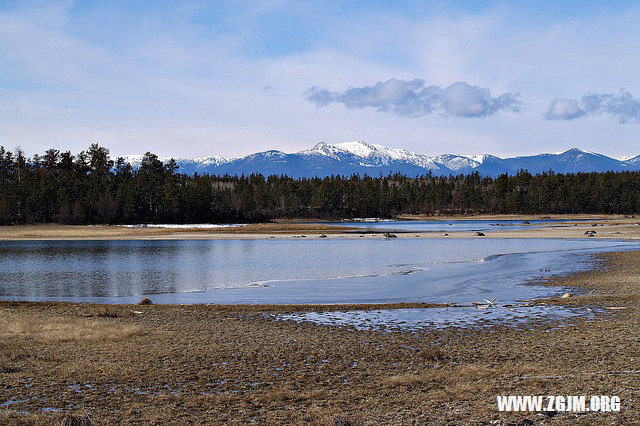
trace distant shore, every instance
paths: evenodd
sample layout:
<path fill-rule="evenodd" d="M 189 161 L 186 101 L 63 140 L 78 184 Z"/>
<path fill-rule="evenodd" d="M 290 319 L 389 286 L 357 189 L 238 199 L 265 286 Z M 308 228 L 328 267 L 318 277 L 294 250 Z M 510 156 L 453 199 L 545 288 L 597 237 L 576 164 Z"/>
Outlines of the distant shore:
<path fill-rule="evenodd" d="M 617 215 L 595 214 L 501 214 L 471 214 L 467 215 L 455 214 L 437 214 L 433 215 L 415 214 L 402 214 L 395 217 L 398 220 L 423 220 L 427 221 L 431 220 L 435 221 L 448 220 L 519 220 L 523 221 L 540 220 L 544 221 L 547 220 L 606 220 L 629 219 L 635 219 L 636 215 Z M 640 220 L 640 214 L 637 219 Z"/>
<path fill-rule="evenodd" d="M 583 288 L 584 295 L 539 300 L 535 303 L 587 308 L 603 313 L 560 325 L 552 318 L 517 327 L 425 329 L 414 333 L 364 331 L 346 327 L 323 326 L 289 321 L 274 321 L 272 315 L 292 310 L 292 306 L 114 305 L 0 302 L 0 403 L 7 401 L 0 411 L 0 424 L 26 423 L 47 424 L 87 413 L 97 423 L 209 422 L 222 423 L 267 423 L 358 424 L 381 423 L 487 423 L 498 420 L 505 424 L 527 420 L 544 423 L 549 419 L 534 413 L 498 413 L 495 395 L 617 395 L 622 400 L 620 413 L 553 413 L 553 424 L 633 424 L 640 413 L 640 404 L 634 391 L 640 387 L 637 357 L 640 315 L 640 251 L 600 254 L 603 268 L 552 280 L 545 284 Z M 404 306 L 331 306 L 329 310 L 398 308 Z"/>
<path fill-rule="evenodd" d="M 248 224 L 235 227 L 207 228 L 165 228 L 137 226 L 129 227 L 114 225 L 67 225 L 47 224 L 4 226 L 0 227 L 0 240 L 97 240 L 206 239 L 282 239 L 307 238 L 384 238 L 385 229 L 370 229 L 352 226 L 346 222 L 344 227 L 317 222 L 287 220 L 271 223 Z M 414 220 L 515 220 L 524 222 L 536 220 L 565 220 L 565 223 L 550 222 L 540 227 L 538 225 L 522 230 L 513 230 L 507 226 L 496 226 L 495 230 L 483 231 L 485 238 L 598 238 L 640 240 L 640 218 L 625 216 L 587 215 L 483 215 L 459 217 L 457 216 L 424 218 L 420 216 L 410 216 Z M 424 231 L 394 232 L 398 238 L 477 238 L 474 231 L 448 231 L 444 232 Z M 596 231 L 592 236 L 585 235 L 585 231 Z M 410 220 L 408 216 L 402 216 L 398 219 Z"/>

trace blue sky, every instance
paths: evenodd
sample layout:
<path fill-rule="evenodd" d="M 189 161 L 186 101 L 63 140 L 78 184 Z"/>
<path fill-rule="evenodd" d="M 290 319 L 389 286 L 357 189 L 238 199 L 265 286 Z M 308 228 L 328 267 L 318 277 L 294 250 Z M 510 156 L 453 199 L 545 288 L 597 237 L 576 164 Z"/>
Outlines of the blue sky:
<path fill-rule="evenodd" d="M 20 146 L 32 155 L 53 146 L 77 152 L 95 141 L 110 147 L 113 155 L 152 151 L 164 156 L 191 157 L 215 154 L 232 157 L 273 148 L 291 152 L 322 142 L 361 140 L 432 154 L 444 153 L 518 155 L 560 151 L 575 146 L 615 156 L 640 154 L 640 54 L 640 7 L 636 2 L 424 1 L 293 1 L 279 0 L 223 2 L 175 1 L 0 1 L 0 146 Z"/>

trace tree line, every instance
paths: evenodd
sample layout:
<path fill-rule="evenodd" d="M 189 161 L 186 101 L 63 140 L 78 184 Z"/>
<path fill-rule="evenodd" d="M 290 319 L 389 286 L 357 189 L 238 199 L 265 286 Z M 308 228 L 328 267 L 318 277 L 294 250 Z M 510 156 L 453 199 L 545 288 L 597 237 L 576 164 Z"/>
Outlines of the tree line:
<path fill-rule="evenodd" d="M 179 173 L 179 168 L 174 159 L 164 164 L 152 153 L 146 153 L 137 169 L 122 158 L 111 159 L 107 148 L 94 144 L 86 150 L 74 155 L 54 149 L 28 159 L 19 148 L 12 152 L 0 146 L 0 224 L 45 223 L 85 224 L 190 223 L 236 223 L 265 221 L 282 218 L 305 218 L 336 219 L 362 217 L 392 217 L 399 214 L 441 214 L 510 213 L 533 214 L 570 213 L 607 213 L 628 214 L 640 212 L 640 172 L 626 172 L 559 174 L 551 172 L 533 175 L 523 170 L 514 175 L 503 174 L 496 178 L 482 176 L 478 174 L 439 176 L 428 174 L 416 178 L 398 174 L 385 176 L 334 176 L 322 178 L 294 178 L 287 176 L 263 176 L 257 173 L 246 176 L 187 175 Z"/>

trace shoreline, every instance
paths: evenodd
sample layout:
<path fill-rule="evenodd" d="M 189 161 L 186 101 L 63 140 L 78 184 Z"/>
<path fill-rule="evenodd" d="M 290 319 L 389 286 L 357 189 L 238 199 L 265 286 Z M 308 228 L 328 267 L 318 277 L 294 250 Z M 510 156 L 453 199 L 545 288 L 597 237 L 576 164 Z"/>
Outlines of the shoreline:
<path fill-rule="evenodd" d="M 317 223 L 275 222 L 271 223 L 248 224 L 235 227 L 213 228 L 187 228 L 129 227 L 114 225 L 59 225 L 51 224 L 0 226 L 0 241 L 107 240 L 249 240 L 272 239 L 293 239 L 340 238 L 344 239 L 365 238 L 384 238 L 384 233 L 387 229 L 378 229 Z M 533 225 L 521 230 L 509 229 L 509 225 L 495 226 L 495 230 L 483 230 L 484 238 L 601 238 L 625 240 L 640 240 L 640 218 L 613 216 L 596 218 L 590 217 L 588 221 L 579 216 L 564 217 L 568 222 L 561 223 L 551 222 L 543 226 Z M 474 231 L 426 231 L 392 230 L 397 238 L 477 238 Z M 486 220 L 504 220 L 505 215 L 485 217 Z M 596 231 L 594 236 L 585 235 L 585 231 Z M 582 222 L 571 222 L 572 218 Z M 526 220 L 523 216 L 517 220 Z"/>
<path fill-rule="evenodd" d="M 0 302 L 0 402 L 15 401 L 0 410 L 0 423 L 24 422 L 45 423 L 62 420 L 68 413 L 88 413 L 97 422 L 244 422 L 333 424 L 340 417 L 354 424 L 423 422 L 454 423 L 520 422 L 526 419 L 545 424 L 634 423 L 640 413 L 640 404 L 633 391 L 640 386 L 636 349 L 640 338 L 640 250 L 598 254 L 600 264 L 590 271 L 547 279 L 547 285 L 589 289 L 587 293 L 568 298 L 537 299 L 536 303 L 598 308 L 607 313 L 560 324 L 552 318 L 524 326 L 492 325 L 485 328 L 426 329 L 416 332 L 380 332 L 267 319 L 262 313 L 279 312 L 274 306 L 138 305 L 93 305 L 60 303 Z M 621 399 L 621 413 L 554 413 L 553 418 L 533 413 L 499 413 L 495 405 L 495 394 L 618 395 Z M 43 407 L 61 411 L 42 412 Z"/>
<path fill-rule="evenodd" d="M 474 214 L 464 215 L 460 214 L 446 215 L 403 214 L 397 215 L 395 220 L 422 220 L 427 221 L 431 220 L 435 221 L 448 220 L 520 220 L 524 221 L 531 220 L 570 220 L 574 219 L 581 220 L 613 220 L 636 219 L 636 215 L 612 214 L 584 214 L 579 214 Z"/>

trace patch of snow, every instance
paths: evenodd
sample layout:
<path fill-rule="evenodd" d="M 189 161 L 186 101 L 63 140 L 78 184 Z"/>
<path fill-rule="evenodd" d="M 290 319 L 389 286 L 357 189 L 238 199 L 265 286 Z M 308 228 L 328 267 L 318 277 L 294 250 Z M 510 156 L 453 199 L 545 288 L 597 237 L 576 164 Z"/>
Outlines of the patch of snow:
<path fill-rule="evenodd" d="M 132 228 L 162 228 L 185 229 L 211 229 L 220 228 L 237 227 L 246 226 L 246 224 L 137 224 L 135 225 L 116 225 L 118 226 Z"/>
<path fill-rule="evenodd" d="M 389 219 L 377 218 L 373 217 L 375 218 L 361 218 L 343 219 L 343 222 L 363 222 L 368 223 L 387 222 L 391 222 L 395 221 L 393 219 Z"/>

